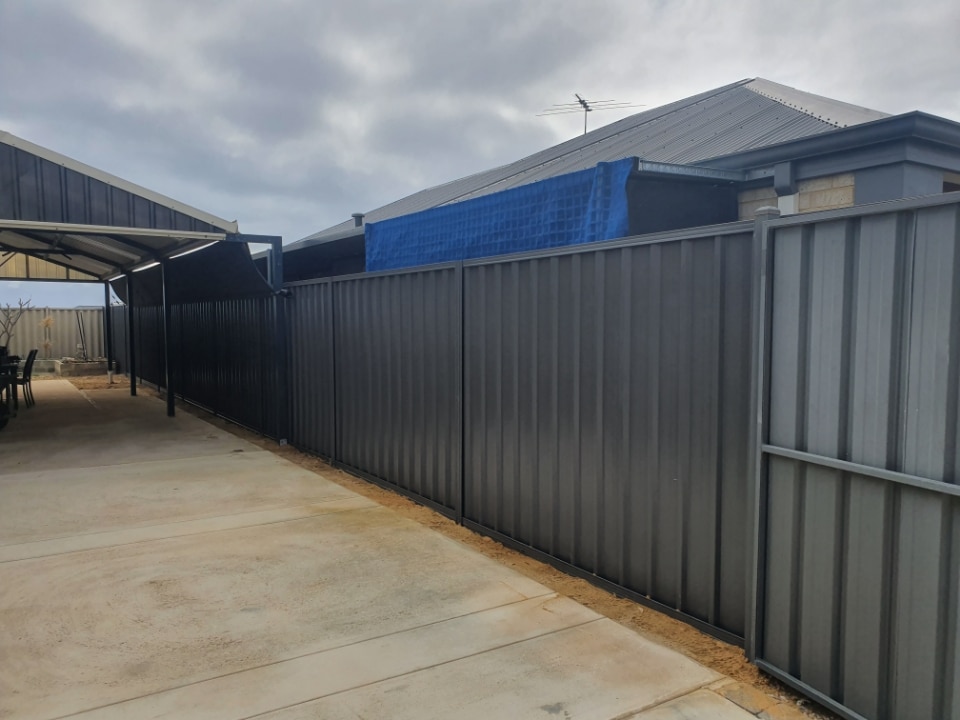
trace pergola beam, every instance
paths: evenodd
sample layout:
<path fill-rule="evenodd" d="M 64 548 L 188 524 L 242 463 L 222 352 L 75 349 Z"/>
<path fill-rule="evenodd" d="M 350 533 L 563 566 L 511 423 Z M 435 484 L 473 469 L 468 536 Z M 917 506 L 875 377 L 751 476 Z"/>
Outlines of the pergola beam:
<path fill-rule="evenodd" d="M 110 267 L 111 268 L 120 269 L 115 263 L 108 260 L 85 249 L 76 249 L 69 245 L 62 245 L 63 237 L 61 234 L 55 240 L 53 246 L 48 249 L 41 250 L 34 248 L 33 251 L 39 253 L 69 255 L 76 255 Z M 46 239 L 36 236 L 33 232 L 25 230 L 16 231 L 16 234 L 38 243 L 45 244 L 48 242 Z M 27 252 L 24 250 L 17 250 L 17 252 Z M 39 259 L 48 259 L 44 257 Z"/>
<path fill-rule="evenodd" d="M 8 231 L 42 247 L 22 249 L 10 244 L 5 245 L 9 250 L 79 272 L 93 275 L 102 281 L 152 262 L 160 262 L 173 256 L 216 242 L 226 240 L 228 233 L 166 229 L 74 224 L 68 223 L 0 219 L 0 233 Z M 44 253 L 76 256 L 99 264 L 108 269 L 101 271 L 91 271 L 67 262 L 50 260 Z M 8 279 L 30 279 L 24 277 Z"/>
<path fill-rule="evenodd" d="M 103 280 L 96 273 L 78 268 L 74 266 L 45 257 L 43 251 L 28 250 L 14 247 L 0 242 L 0 249 L 13 254 L 19 254 L 39 260 L 44 261 L 56 266 L 64 269 L 69 273 L 71 272 L 80 273 L 91 276 L 91 279 L 76 279 L 68 278 L 64 280 L 57 278 L 43 278 L 43 280 L 56 281 L 83 282 L 99 282 Z M 15 277 L 10 277 L 0 278 L 0 280 L 16 281 L 17 280 L 34 280 L 39 278 L 31 278 L 28 276 L 23 278 Z"/>
<path fill-rule="evenodd" d="M 227 233 L 223 232 L 207 232 L 149 228 L 93 225 L 0 219 L 0 229 L 19 230 L 23 229 L 44 232 L 88 235 L 147 237 L 166 237 L 186 240 L 207 242 L 226 239 Z"/>

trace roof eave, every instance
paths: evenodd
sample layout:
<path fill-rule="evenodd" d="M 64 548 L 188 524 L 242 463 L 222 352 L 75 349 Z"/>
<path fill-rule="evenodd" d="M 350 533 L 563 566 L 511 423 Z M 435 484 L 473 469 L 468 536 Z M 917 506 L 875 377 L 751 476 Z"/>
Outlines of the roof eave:
<path fill-rule="evenodd" d="M 701 161 L 697 165 L 721 169 L 749 169 L 800 158 L 826 154 L 911 137 L 960 148 L 960 123 L 917 111 L 898 115 L 753 150 L 743 151 Z"/>
<path fill-rule="evenodd" d="M 326 234 L 327 230 L 318 237 L 309 237 L 286 246 L 282 249 L 284 253 L 290 253 L 338 241 L 355 238 L 364 237 L 366 224 L 359 226 L 354 226 Z"/>

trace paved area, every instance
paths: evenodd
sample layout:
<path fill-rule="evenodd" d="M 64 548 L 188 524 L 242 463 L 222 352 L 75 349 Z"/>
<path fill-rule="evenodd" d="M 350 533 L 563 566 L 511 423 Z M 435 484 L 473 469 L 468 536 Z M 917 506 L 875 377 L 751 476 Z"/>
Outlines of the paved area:
<path fill-rule="evenodd" d="M 310 718 L 642 718 L 649 720 L 713 718 L 743 720 L 755 717 L 717 694 L 725 679 L 454 541 L 185 413 L 166 419 L 163 402 L 149 397 L 130 398 L 124 390 L 78 391 L 66 381 L 35 382 L 37 405 L 16 417 L 0 437 L 0 718 L 169 718 L 306 720 Z"/>

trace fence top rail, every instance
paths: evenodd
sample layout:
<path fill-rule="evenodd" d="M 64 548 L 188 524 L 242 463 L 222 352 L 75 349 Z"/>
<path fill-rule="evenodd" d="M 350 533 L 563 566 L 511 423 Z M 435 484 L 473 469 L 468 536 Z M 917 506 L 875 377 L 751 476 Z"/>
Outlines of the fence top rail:
<path fill-rule="evenodd" d="M 942 194 L 897 200 L 893 200 L 865 205 L 860 205 L 846 208 L 790 215 L 767 221 L 766 226 L 772 228 L 789 227 L 852 218 L 918 210 L 933 207 L 955 204 L 960 204 L 960 191 Z"/>
<path fill-rule="evenodd" d="M 478 258 L 463 261 L 464 267 L 471 267 L 536 259 L 621 249 L 649 245 L 736 235 L 752 234 L 755 223 L 752 219 L 722 224 L 695 227 L 608 240 L 503 255 Z"/>
<path fill-rule="evenodd" d="M 654 244 L 674 242 L 693 239 L 703 239 L 752 233 L 755 221 L 748 220 L 715 225 L 703 226 L 643 235 L 632 236 L 610 240 L 485 257 L 459 261 L 396 269 L 304 280 L 285 283 L 284 287 L 290 289 L 307 286 L 339 283 L 380 277 L 451 270 L 460 267 L 474 267 L 484 265 L 515 262 L 538 258 L 581 254 Z"/>
<path fill-rule="evenodd" d="M 423 273 L 430 273 L 448 270 L 455 270 L 461 266 L 461 262 L 447 262 L 435 264 L 371 272 L 355 273 L 344 275 L 311 279 L 285 283 L 283 287 L 289 289 L 300 287 L 315 285 L 332 284 L 391 276 L 405 275 Z"/>

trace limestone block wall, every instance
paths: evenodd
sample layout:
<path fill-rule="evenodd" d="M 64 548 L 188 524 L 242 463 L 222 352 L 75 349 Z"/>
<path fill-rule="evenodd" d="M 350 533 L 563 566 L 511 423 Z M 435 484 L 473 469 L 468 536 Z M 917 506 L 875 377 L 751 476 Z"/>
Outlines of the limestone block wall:
<path fill-rule="evenodd" d="M 780 199 L 772 186 L 742 191 L 738 196 L 740 220 L 753 220 L 757 209 L 764 206 L 779 207 L 784 214 L 812 212 L 850 207 L 855 204 L 855 178 L 853 172 L 799 181 L 797 185 L 797 193 Z"/>
<path fill-rule="evenodd" d="M 850 207 L 854 205 L 854 196 L 855 182 L 853 173 L 847 173 L 801 181 L 798 184 L 798 211 L 802 213 Z"/>

